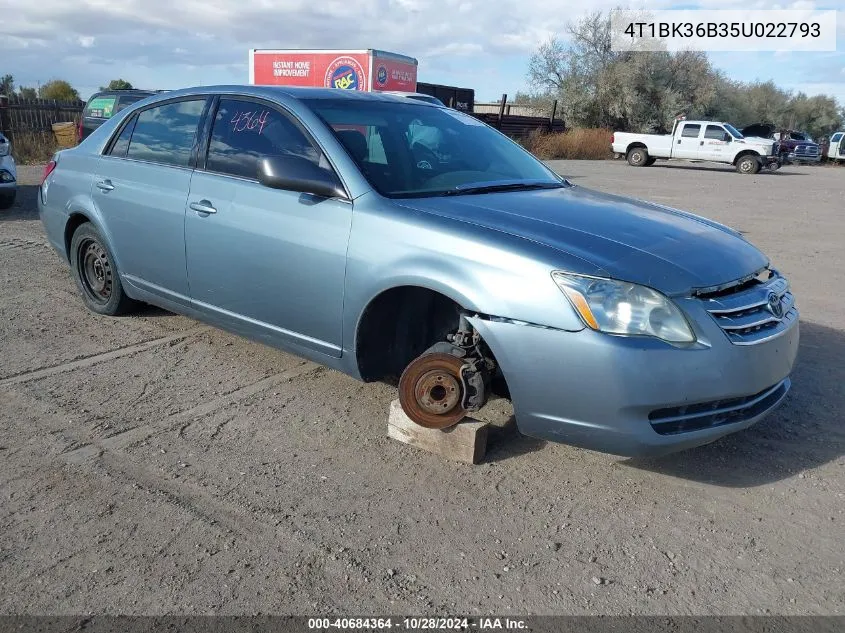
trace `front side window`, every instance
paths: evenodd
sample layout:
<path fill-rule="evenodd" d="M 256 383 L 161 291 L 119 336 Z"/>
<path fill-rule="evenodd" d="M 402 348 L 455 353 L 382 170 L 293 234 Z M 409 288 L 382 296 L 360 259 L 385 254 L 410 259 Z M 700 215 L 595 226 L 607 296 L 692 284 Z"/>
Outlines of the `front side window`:
<path fill-rule="evenodd" d="M 195 99 L 168 103 L 141 111 L 138 115 L 127 153 L 127 158 L 177 166 L 188 166 L 206 99 Z"/>
<path fill-rule="evenodd" d="M 301 156 L 321 166 L 327 165 L 320 153 L 291 119 L 271 107 L 255 102 L 222 98 L 219 103 L 207 156 L 206 169 L 214 172 L 253 179 L 257 178 L 258 158 L 265 156 Z"/>
<path fill-rule="evenodd" d="M 707 125 L 704 136 L 706 139 L 717 140 L 723 141 L 726 133 L 725 129 L 723 127 L 714 125 Z"/>
<path fill-rule="evenodd" d="M 688 138 L 698 138 L 700 131 L 700 125 L 686 124 L 688 125 L 684 125 L 681 136 Z"/>
<path fill-rule="evenodd" d="M 476 193 L 498 189 L 552 188 L 566 186 L 551 170 L 517 144 L 467 114 L 417 102 L 413 100 L 389 101 L 334 99 L 310 99 L 304 101 L 332 130 L 369 183 L 384 196 L 391 197 L 422 197 Z"/>

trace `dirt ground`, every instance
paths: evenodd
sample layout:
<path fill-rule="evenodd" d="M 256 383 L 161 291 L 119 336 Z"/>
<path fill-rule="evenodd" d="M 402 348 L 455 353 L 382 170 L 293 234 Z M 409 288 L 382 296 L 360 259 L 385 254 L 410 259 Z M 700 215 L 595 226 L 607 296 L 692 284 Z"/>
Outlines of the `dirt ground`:
<path fill-rule="evenodd" d="M 739 228 L 790 278 L 801 312 L 802 344 L 792 392 L 784 406 L 762 424 L 706 447 L 655 460 L 628 460 L 520 437 L 510 424 L 492 434 L 486 461 L 476 467 L 449 462 L 386 438 L 387 408 L 396 389 L 382 384 L 363 385 L 341 374 L 156 309 L 116 320 L 85 311 L 65 266 L 46 244 L 34 205 L 40 168 L 21 168 L 20 202 L 0 220 L 0 613 L 219 614 L 285 613 L 317 615 L 412 614 L 845 614 L 845 426 L 845 309 L 842 299 L 845 282 L 845 169 L 788 166 L 778 173 L 743 177 L 727 169 L 660 165 L 638 169 L 612 162 L 554 162 L 574 183 L 683 207 Z M 508 422 L 507 402 L 497 401 L 485 413 L 492 421 Z"/>

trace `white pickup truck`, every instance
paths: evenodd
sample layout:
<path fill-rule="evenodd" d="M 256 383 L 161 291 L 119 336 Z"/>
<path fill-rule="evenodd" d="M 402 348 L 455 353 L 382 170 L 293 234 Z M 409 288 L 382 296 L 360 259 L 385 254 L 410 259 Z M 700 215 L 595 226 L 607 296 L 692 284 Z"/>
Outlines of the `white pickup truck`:
<path fill-rule="evenodd" d="M 773 170 L 777 169 L 781 164 L 776 145 L 772 140 L 754 137 L 745 137 L 730 124 L 721 122 L 680 120 L 675 123 L 672 135 L 655 135 L 615 132 L 611 141 L 614 153 L 625 156 L 630 165 L 638 167 L 652 165 L 657 159 L 705 161 L 733 164 L 738 172 L 744 174 L 755 174 L 764 166 Z"/>

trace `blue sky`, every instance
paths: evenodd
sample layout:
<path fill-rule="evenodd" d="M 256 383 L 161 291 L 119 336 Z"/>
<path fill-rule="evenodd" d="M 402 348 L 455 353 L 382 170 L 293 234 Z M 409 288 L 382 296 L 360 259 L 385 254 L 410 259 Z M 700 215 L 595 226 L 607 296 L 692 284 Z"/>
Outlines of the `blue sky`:
<path fill-rule="evenodd" d="M 606 10 L 623 5 L 619 0 L 484 0 L 168 0 L 38 0 L 7 0 L 0 28 L 0 74 L 12 73 L 19 85 L 34 85 L 58 76 L 72 82 L 84 97 L 112 78 L 123 77 L 139 87 L 169 89 L 199 84 L 246 83 L 248 48 L 378 48 L 407 54 L 419 58 L 419 80 L 475 88 L 477 101 L 486 101 L 527 88 L 525 77 L 529 54 L 551 34 L 562 34 L 565 24 L 594 9 Z M 702 0 L 680 4 L 669 0 L 648 0 L 626 5 L 630 8 L 662 9 L 679 8 L 733 9 L 813 8 L 838 10 L 837 52 L 820 53 L 711 53 L 712 63 L 733 78 L 745 81 L 773 79 L 786 88 L 808 92 L 833 94 L 845 106 L 845 0 L 769 2 L 761 0 Z"/>

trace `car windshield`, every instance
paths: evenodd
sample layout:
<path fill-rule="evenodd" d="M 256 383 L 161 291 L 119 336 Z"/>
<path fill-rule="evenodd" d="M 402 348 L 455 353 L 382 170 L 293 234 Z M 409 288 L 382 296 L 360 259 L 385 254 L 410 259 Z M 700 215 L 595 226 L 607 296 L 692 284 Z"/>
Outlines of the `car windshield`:
<path fill-rule="evenodd" d="M 472 194 L 499 191 L 562 187 L 568 184 L 538 160 L 518 145 L 473 117 L 457 111 L 413 102 L 362 101 L 315 99 L 305 102 L 336 134 L 371 185 L 383 195 L 393 198 Z"/>
<path fill-rule="evenodd" d="M 724 124 L 724 126 L 733 137 L 737 139 L 743 139 L 744 137 L 742 133 L 741 133 L 737 130 L 732 125 L 728 124 Z"/>

